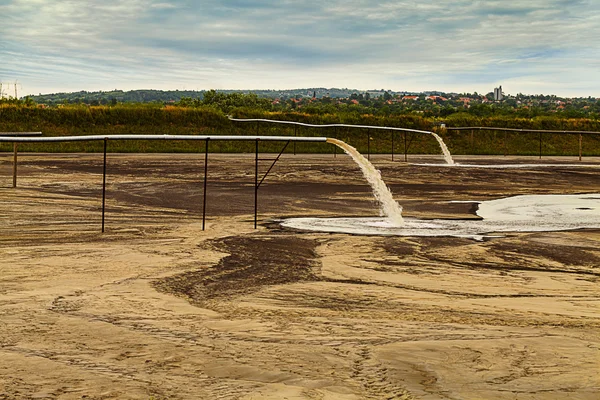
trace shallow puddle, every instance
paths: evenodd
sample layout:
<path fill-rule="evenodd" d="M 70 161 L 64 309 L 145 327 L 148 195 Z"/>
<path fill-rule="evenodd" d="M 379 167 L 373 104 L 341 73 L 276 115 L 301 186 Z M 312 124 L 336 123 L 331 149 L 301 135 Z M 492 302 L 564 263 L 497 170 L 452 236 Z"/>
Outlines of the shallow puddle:
<path fill-rule="evenodd" d="M 493 233 L 512 232 L 532 232 L 572 230 L 586 228 L 600 228 L 600 194 L 584 194 L 580 195 L 524 195 L 474 203 L 480 203 L 476 214 L 483 219 L 478 220 L 470 219 L 465 220 L 435 219 L 430 220 L 410 218 L 405 218 L 402 226 L 395 225 L 385 218 L 295 218 L 283 220 L 280 225 L 289 228 L 303 230 L 367 235 L 402 236 L 445 236 L 464 237 L 480 240 L 487 237 L 494 237 Z"/>

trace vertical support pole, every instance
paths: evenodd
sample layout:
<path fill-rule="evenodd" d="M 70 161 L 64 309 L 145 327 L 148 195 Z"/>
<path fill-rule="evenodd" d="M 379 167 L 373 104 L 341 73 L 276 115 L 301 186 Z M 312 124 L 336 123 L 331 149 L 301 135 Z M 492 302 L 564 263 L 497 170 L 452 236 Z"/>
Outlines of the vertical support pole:
<path fill-rule="evenodd" d="M 204 173 L 203 196 L 203 208 L 202 227 L 203 232 L 205 229 L 206 212 L 207 194 L 207 176 L 208 160 L 208 156 L 209 138 L 206 138 L 205 145 L 205 154 Z"/>
<path fill-rule="evenodd" d="M 507 155 L 507 133 L 508 132 L 504 131 L 504 157 L 508 156 Z"/>
<path fill-rule="evenodd" d="M 470 143 L 471 153 L 474 154 L 474 131 L 472 128 L 470 131 Z"/>
<path fill-rule="evenodd" d="M 337 147 L 336 145 L 332 146 L 334 147 L 334 158 L 338 157 L 337 156 Z M 337 125 L 334 129 L 334 137 L 335 139 L 339 138 L 337 136 Z"/>
<path fill-rule="evenodd" d="M 543 158 L 542 157 L 542 135 L 540 131 L 539 136 L 539 159 Z"/>
<path fill-rule="evenodd" d="M 296 141 L 294 141 L 293 146 L 293 154 L 296 155 Z M 294 136 L 297 137 L 297 129 L 298 125 L 294 125 Z"/>
<path fill-rule="evenodd" d="M 368 159 L 370 162 L 370 131 L 371 130 L 367 129 L 367 139 L 368 155 Z"/>
<path fill-rule="evenodd" d="M 13 144 L 13 188 L 17 188 L 17 173 L 18 149 L 18 145 L 15 141 Z"/>
<path fill-rule="evenodd" d="M 256 139 L 255 144 L 255 187 L 254 208 L 254 229 L 258 228 L 257 227 L 257 216 L 258 194 L 258 161 L 259 147 L 259 143 L 258 139 Z"/>
<path fill-rule="evenodd" d="M 395 133 L 393 130 L 391 133 L 391 160 L 394 161 L 394 139 Z"/>
<path fill-rule="evenodd" d="M 106 137 L 104 140 L 103 163 L 103 176 L 102 199 L 102 233 L 106 232 L 105 231 L 105 210 L 106 188 L 106 178 L 107 156 L 107 143 L 108 139 Z"/>
<path fill-rule="evenodd" d="M 254 229 L 258 228 L 257 227 L 257 214 L 258 192 L 258 138 L 255 141 L 255 182 L 254 205 Z M 259 133 L 259 121 L 257 121 L 256 133 L 257 137 L 258 137 Z"/>
<path fill-rule="evenodd" d="M 407 161 L 407 132 L 404 132 L 404 157 L 406 163 Z"/>
<path fill-rule="evenodd" d="M 582 159 L 582 134 L 579 134 L 579 161 L 583 160 Z"/>

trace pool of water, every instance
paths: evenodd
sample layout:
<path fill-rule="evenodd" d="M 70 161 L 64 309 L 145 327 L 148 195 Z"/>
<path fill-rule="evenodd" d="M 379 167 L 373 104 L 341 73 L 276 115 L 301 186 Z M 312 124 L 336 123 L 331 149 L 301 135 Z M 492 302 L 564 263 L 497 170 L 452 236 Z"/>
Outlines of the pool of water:
<path fill-rule="evenodd" d="M 281 226 L 301 230 L 364 235 L 403 236 L 443 236 L 464 237 L 479 240 L 491 237 L 497 237 L 508 232 L 532 232 L 572 230 L 586 228 L 600 228 L 600 193 L 598 194 L 566 195 L 524 195 L 474 203 L 478 203 L 477 215 L 481 219 L 421 219 L 404 217 L 404 225 L 399 226 L 384 218 L 294 218 L 282 220 Z"/>

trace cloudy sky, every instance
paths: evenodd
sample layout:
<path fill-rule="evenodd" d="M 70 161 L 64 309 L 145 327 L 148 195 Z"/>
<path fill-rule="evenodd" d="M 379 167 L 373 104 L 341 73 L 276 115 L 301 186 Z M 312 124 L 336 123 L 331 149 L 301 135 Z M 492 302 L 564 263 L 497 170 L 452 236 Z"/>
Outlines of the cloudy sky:
<path fill-rule="evenodd" d="M 340 0 L 0 0 L 0 82 L 20 83 L 18 95 L 82 90 L 141 89 L 275 89 L 317 87 L 337 87 L 417 91 L 432 90 L 487 93 L 501 83 L 506 93 L 550 94 L 600 97 L 600 0 L 420 0 L 416 1 Z"/>

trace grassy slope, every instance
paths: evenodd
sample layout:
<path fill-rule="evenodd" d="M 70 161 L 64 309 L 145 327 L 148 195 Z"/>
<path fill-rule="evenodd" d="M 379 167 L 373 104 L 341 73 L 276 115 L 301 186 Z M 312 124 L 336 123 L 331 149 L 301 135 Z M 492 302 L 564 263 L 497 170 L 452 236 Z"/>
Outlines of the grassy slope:
<path fill-rule="evenodd" d="M 256 123 L 237 123 L 229 121 L 223 112 L 210 108 L 155 107 L 144 106 L 89 107 L 81 106 L 43 109 L 31 107 L 5 105 L 0 107 L 0 131 L 40 131 L 49 136 L 76 135 L 137 134 L 168 134 L 253 135 L 257 133 Z M 502 116 L 486 118 L 479 118 L 466 114 L 455 114 L 444 120 L 427 119 L 418 115 L 382 116 L 347 114 L 312 115 L 299 113 L 271 113 L 258 110 L 237 109 L 233 115 L 242 118 L 261 118 L 297 121 L 314 124 L 341 123 L 401 127 L 431 131 L 438 122 L 444 122 L 449 126 L 488 126 L 535 129 L 590 130 L 600 131 L 600 122 L 586 119 L 569 120 L 547 117 L 532 119 L 521 119 Z M 453 154 L 505 154 L 533 155 L 539 152 L 539 134 L 506 133 L 481 131 L 474 132 L 472 140 L 469 131 L 440 133 Z M 392 132 L 341 128 L 335 129 L 297 128 L 272 124 L 261 123 L 258 131 L 259 135 L 322 136 L 336 137 L 358 148 L 363 153 L 367 153 L 367 138 L 371 136 L 370 150 L 374 153 L 387 153 L 391 152 Z M 110 152 L 204 152 L 203 142 L 140 141 L 136 142 L 110 142 Z M 543 134 L 542 139 L 542 152 L 547 155 L 577 155 L 579 135 Z M 79 143 L 27 144 L 20 145 L 21 151 L 58 152 L 101 152 L 102 143 Z M 433 137 L 420 134 L 408 134 L 406 138 L 410 153 L 439 153 L 439 147 Z M 254 144 L 245 142 L 220 142 L 212 142 L 209 150 L 217 152 L 254 152 Z M 586 135 L 583 139 L 583 155 L 600 155 L 600 135 Z M 331 144 L 297 144 L 297 152 L 333 152 Z M 404 133 L 394 133 L 395 152 L 404 152 Z M 261 151 L 278 152 L 282 145 L 278 143 L 261 143 Z M 12 151 L 11 143 L 0 144 L 0 151 Z"/>

